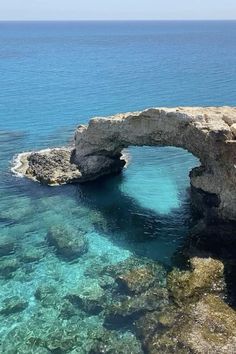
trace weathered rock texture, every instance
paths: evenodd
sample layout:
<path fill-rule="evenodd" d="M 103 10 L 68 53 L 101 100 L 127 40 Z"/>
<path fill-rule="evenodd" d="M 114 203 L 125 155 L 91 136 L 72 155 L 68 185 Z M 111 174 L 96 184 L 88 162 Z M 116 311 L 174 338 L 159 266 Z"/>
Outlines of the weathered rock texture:
<path fill-rule="evenodd" d="M 91 119 L 88 126 L 78 126 L 75 136 L 75 160 L 82 172 L 87 174 L 91 171 L 101 172 L 105 157 L 108 164 L 112 160 L 116 161 L 119 157 L 122 150 L 130 145 L 143 146 L 174 146 L 184 148 L 200 159 L 201 165 L 190 172 L 191 185 L 200 195 L 201 201 L 211 208 L 217 216 L 226 219 L 236 219 L 236 138 L 234 126 L 236 122 L 236 108 L 223 107 L 221 108 L 196 108 L 150 109 L 140 112 L 121 114 L 112 117 Z"/>
<path fill-rule="evenodd" d="M 125 163 L 121 158 L 121 151 L 131 145 L 142 146 L 174 146 L 184 148 L 200 159 L 201 166 L 193 169 L 190 174 L 191 184 L 196 205 L 202 205 L 204 210 L 208 210 L 211 218 L 215 217 L 223 219 L 236 220 L 236 192 L 235 188 L 236 178 L 236 135 L 235 131 L 236 121 L 236 108 L 226 107 L 217 107 L 199 108 L 182 107 L 178 108 L 154 108 L 139 112 L 120 114 L 105 118 L 101 117 L 91 119 L 88 125 L 82 125 L 77 128 L 75 135 L 75 149 L 71 155 L 70 160 L 78 169 L 75 180 L 83 182 L 97 178 L 103 175 L 120 171 Z M 33 170 L 34 178 L 48 183 L 48 179 L 41 174 L 39 179 L 37 172 L 41 163 L 39 160 Z M 32 159 L 36 160 L 34 153 L 27 157 L 29 167 L 32 167 Z M 27 169 L 26 175 L 31 175 L 31 170 Z M 74 178 L 68 178 L 69 183 Z M 58 181 L 53 178 L 54 184 Z M 65 177 L 62 182 L 67 182 Z M 58 178 L 60 184 L 62 179 Z"/>

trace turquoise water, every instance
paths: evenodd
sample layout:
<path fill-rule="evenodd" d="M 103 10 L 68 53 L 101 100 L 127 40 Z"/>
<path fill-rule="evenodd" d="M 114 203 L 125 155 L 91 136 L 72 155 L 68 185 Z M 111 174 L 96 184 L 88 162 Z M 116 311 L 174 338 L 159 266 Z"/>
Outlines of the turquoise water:
<path fill-rule="evenodd" d="M 12 175 L 10 169 L 12 158 L 19 152 L 71 143 L 75 125 L 87 122 L 90 117 L 142 109 L 152 106 L 207 105 L 235 105 L 236 81 L 236 22 L 153 22 L 9 23 L 0 23 L 0 76 L 1 80 L 0 101 L 0 239 L 6 239 L 15 243 L 13 249 L 0 257 L 0 313 L 1 353 L 8 353 L 77 353 L 90 353 L 92 332 L 100 335 L 104 329 L 105 312 L 92 313 L 68 301 L 68 296 L 74 291 L 95 296 L 105 306 L 117 301 L 121 295 L 114 288 L 114 279 L 106 273 L 105 268 L 113 265 L 120 269 L 120 262 L 134 258 L 141 264 L 146 261 L 159 262 L 165 269 L 173 265 L 174 253 L 182 244 L 187 234 L 191 216 L 189 202 L 189 170 L 198 164 L 197 159 L 184 150 L 168 147 L 163 148 L 135 147 L 128 148 L 129 164 L 122 174 L 79 186 L 47 187 Z M 88 245 L 87 252 L 70 261 L 58 255 L 55 249 L 48 244 L 46 235 L 53 226 L 68 227 L 85 235 Z M 76 342 L 63 347 L 44 344 L 49 332 L 49 343 L 57 332 L 60 338 L 68 339 L 67 330 L 73 327 L 79 336 Z M 132 328 L 116 330 L 116 335 L 130 347 L 132 342 L 133 353 L 143 352 Z M 16 303 L 23 302 L 22 308 L 11 308 L 8 313 L 2 311 L 6 306 L 6 299 L 18 296 Z M 44 286 L 52 287 L 46 293 L 46 304 L 35 295 Z M 160 271 L 160 279 L 165 283 L 165 277 Z M 105 297 L 99 298 L 101 291 Z M 32 345 L 32 332 L 35 341 Z"/>

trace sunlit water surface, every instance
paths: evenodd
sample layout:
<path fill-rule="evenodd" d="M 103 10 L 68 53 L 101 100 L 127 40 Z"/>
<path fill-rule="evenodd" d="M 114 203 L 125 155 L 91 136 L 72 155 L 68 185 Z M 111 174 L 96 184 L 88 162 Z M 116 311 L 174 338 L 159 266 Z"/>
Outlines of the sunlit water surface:
<path fill-rule="evenodd" d="M 23 311 L 0 315 L 1 352 L 13 354 L 18 339 L 22 344 L 26 337 L 25 333 L 14 342 L 11 337 L 19 330 L 30 328 L 36 333 L 44 328 L 42 323 L 63 329 L 74 320 L 59 320 L 58 304 L 76 287 L 81 289 L 87 286 L 92 294 L 104 280 L 96 269 L 117 263 L 133 256 L 140 258 L 146 257 L 171 267 L 175 251 L 180 248 L 187 234 L 190 216 L 189 193 L 189 171 L 200 162 L 186 151 L 172 147 L 132 147 L 128 149 L 129 163 L 122 174 L 79 186 L 46 187 L 11 175 L 10 166 L 13 156 L 19 152 L 69 143 L 73 137 L 73 131 L 76 124 L 88 122 L 89 117 L 141 109 L 151 106 L 204 105 L 233 105 L 235 98 L 236 69 L 235 65 L 236 47 L 236 22 L 192 22 L 86 23 L 0 23 L 0 75 L 1 79 L 0 102 L 0 236 L 15 239 L 15 253 L 0 258 L 0 312 L 6 299 L 16 295 L 28 303 Z M 88 252 L 72 262 L 60 258 L 45 240 L 48 230 L 55 225 L 67 225 L 84 233 L 88 241 Z M 86 353 L 90 336 L 87 331 L 103 326 L 103 315 L 80 313 L 75 316 L 84 346 L 78 353 Z M 35 296 L 37 289 L 45 285 L 56 288 L 55 302 L 45 307 Z M 31 262 L 25 255 L 40 251 L 42 256 Z M 7 261 L 13 264 L 14 271 L 4 268 Z M 61 351 L 51 353 L 72 352 L 73 348 Z"/>

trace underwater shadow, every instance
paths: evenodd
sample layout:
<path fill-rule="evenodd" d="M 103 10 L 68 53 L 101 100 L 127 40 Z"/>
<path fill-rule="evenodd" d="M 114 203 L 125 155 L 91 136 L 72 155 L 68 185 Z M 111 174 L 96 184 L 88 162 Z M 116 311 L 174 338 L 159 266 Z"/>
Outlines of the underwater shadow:
<path fill-rule="evenodd" d="M 174 250 L 182 245 L 184 240 L 187 235 L 188 225 L 191 219 L 191 214 L 188 195 L 186 193 L 186 198 L 178 209 L 174 209 L 168 214 L 160 214 L 153 210 L 141 206 L 134 198 L 127 195 L 121 191 L 120 187 L 124 178 L 123 173 L 113 176 L 108 176 L 95 181 L 77 186 L 77 194 L 78 202 L 86 205 L 92 210 L 97 211 L 101 214 L 105 220 L 105 225 L 99 223 L 94 225 L 97 231 L 105 235 L 111 239 L 114 244 L 122 246 L 139 255 L 146 256 L 156 259 L 160 258 L 160 253 L 166 253 L 169 246 Z"/>

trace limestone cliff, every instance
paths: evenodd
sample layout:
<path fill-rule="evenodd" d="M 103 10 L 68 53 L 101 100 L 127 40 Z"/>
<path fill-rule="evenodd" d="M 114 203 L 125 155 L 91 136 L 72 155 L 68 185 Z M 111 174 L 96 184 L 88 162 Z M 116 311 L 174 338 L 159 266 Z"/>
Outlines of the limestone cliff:
<path fill-rule="evenodd" d="M 125 163 L 121 158 L 123 149 L 131 145 L 142 146 L 174 146 L 184 148 L 200 159 L 201 165 L 190 172 L 190 181 L 196 203 L 210 210 L 210 216 L 228 220 L 236 220 L 236 107 L 209 107 L 205 108 L 195 107 L 181 107 L 177 108 L 152 108 L 140 112 L 126 113 L 104 118 L 100 117 L 91 119 L 88 125 L 82 125 L 77 128 L 75 134 L 75 143 L 65 164 L 62 157 L 50 166 L 47 160 L 46 177 L 44 178 L 44 166 L 45 158 L 50 161 L 52 152 L 24 155 L 24 163 L 17 169 L 27 176 L 48 183 L 82 182 L 97 178 L 103 175 L 120 171 Z M 73 174 L 69 169 L 71 165 Z"/>

